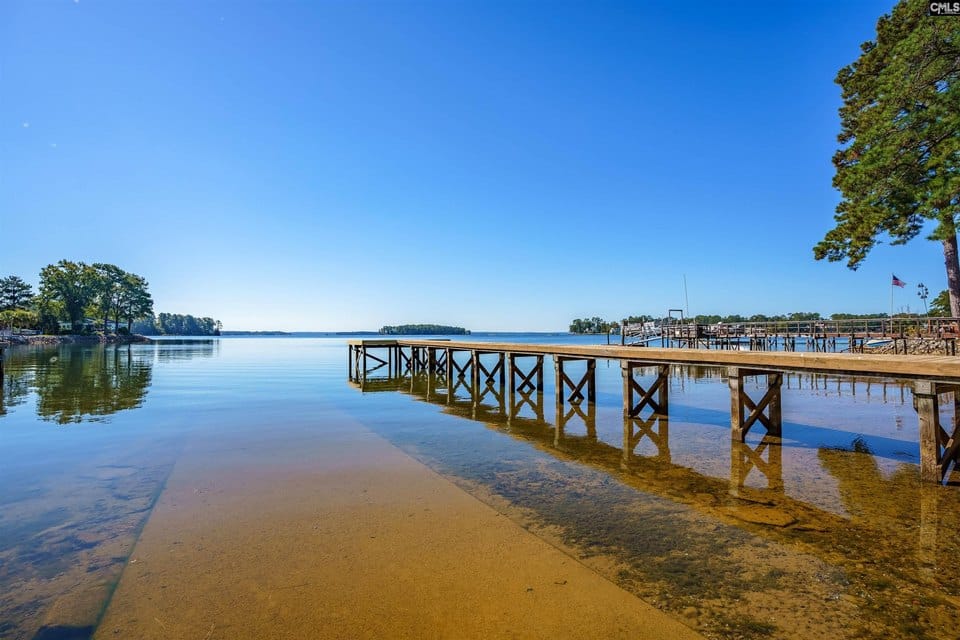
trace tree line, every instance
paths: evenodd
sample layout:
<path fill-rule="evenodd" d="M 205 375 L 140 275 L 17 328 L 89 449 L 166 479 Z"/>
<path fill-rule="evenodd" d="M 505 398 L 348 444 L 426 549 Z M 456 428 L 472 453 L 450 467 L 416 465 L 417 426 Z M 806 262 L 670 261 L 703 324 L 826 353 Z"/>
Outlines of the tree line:
<path fill-rule="evenodd" d="M 606 333 L 613 329 L 618 330 L 620 325 L 615 321 L 606 321 L 598 317 L 591 318 L 575 319 L 570 323 L 569 330 L 572 333 L 583 334 Z"/>
<path fill-rule="evenodd" d="M 38 330 L 48 334 L 61 334 L 61 323 L 69 324 L 68 334 L 90 333 L 97 324 L 101 330 L 119 333 L 132 333 L 135 327 L 156 328 L 150 334 L 177 334 L 189 329 L 196 331 L 195 335 L 209 335 L 220 329 L 220 323 L 209 318 L 196 318 L 174 314 L 153 315 L 153 301 L 147 281 L 144 277 L 108 263 L 87 264 L 79 261 L 61 260 L 55 264 L 49 264 L 40 271 L 38 292 L 34 293 L 32 286 L 16 274 L 0 278 L 0 328 L 12 328 Z"/>
<path fill-rule="evenodd" d="M 383 326 L 379 331 L 380 334 L 387 335 L 465 335 L 471 333 L 466 329 L 461 327 L 433 324 L 406 324 L 408 325 Z"/>
<path fill-rule="evenodd" d="M 208 317 L 195 317 L 189 314 L 185 315 L 166 313 L 161 313 L 155 316 L 150 316 L 137 321 L 133 325 L 133 332 L 142 335 L 177 335 L 204 336 L 219 335 L 222 328 L 222 322 Z"/>
<path fill-rule="evenodd" d="M 698 324 L 735 324 L 759 322 L 785 322 L 879 318 L 888 318 L 890 313 L 882 312 L 865 314 L 833 313 L 827 318 L 816 312 L 790 312 L 792 313 L 774 315 L 756 314 L 748 316 L 737 314 L 726 315 L 712 314 L 700 314 L 684 320 Z M 621 325 L 620 321 L 607 321 L 597 317 L 586 319 L 576 319 L 571 322 L 569 332 L 578 334 L 619 332 Z M 895 317 L 951 317 L 950 299 L 948 291 L 944 290 L 931 302 L 928 314 L 895 314 Z M 659 318 L 649 315 L 636 315 L 623 319 L 628 324 L 640 324 L 650 322 L 657 324 L 679 321 L 677 318 L 663 317 Z"/>
<path fill-rule="evenodd" d="M 849 268 L 856 269 L 878 243 L 905 244 L 922 233 L 941 246 L 946 272 L 948 292 L 942 301 L 947 316 L 960 317 L 960 254 L 957 235 L 960 216 L 960 74 L 960 20 L 930 18 L 927 1 L 902 0 L 877 21 L 877 39 L 862 43 L 860 57 L 838 72 L 835 81 L 841 88 L 839 147 L 832 158 L 835 169 L 833 185 L 842 195 L 835 214 L 835 225 L 813 249 L 816 260 L 846 261 Z"/>
<path fill-rule="evenodd" d="M 41 270 L 39 290 L 35 295 L 31 286 L 20 277 L 15 275 L 0 278 L 0 326 L 43 330 L 47 333 L 60 333 L 60 322 L 69 323 L 73 333 L 83 333 L 87 318 L 97 319 L 105 328 L 111 320 L 118 331 L 124 321 L 128 332 L 134 320 L 152 313 L 153 301 L 145 278 L 108 263 L 89 264 L 61 259 L 58 263 L 48 265 Z"/>

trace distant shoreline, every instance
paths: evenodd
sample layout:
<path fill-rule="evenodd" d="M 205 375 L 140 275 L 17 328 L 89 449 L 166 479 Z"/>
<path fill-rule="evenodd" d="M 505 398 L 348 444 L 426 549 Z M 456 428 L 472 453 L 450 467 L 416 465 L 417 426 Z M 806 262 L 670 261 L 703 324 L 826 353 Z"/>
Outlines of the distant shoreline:
<path fill-rule="evenodd" d="M 377 331 L 290 331 L 268 330 L 258 330 L 256 331 L 249 330 L 245 331 L 221 331 L 220 336 L 293 336 L 301 334 L 332 335 L 378 335 Z"/>
<path fill-rule="evenodd" d="M 122 344 L 145 343 L 152 342 L 149 338 L 138 334 L 128 335 L 42 335 L 12 335 L 0 337 L 0 343 L 13 346 L 76 344 Z"/>

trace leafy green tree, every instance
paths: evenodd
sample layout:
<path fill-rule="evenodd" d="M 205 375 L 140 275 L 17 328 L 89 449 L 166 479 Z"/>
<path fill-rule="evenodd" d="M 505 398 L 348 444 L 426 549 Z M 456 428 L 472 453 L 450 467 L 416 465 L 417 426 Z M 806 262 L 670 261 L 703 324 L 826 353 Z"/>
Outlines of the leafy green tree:
<path fill-rule="evenodd" d="M 75 333 L 82 328 L 85 310 L 94 302 L 97 289 L 98 277 L 96 271 L 84 263 L 62 260 L 54 265 L 49 265 L 41 269 L 40 296 L 48 301 L 56 301 L 62 303 L 62 310 Z"/>
<path fill-rule="evenodd" d="M 842 313 L 834 313 L 829 317 L 833 320 L 860 319 L 885 318 L 888 317 L 888 313 L 884 312 L 879 312 L 877 313 L 860 314 Z M 943 296 L 946 296 L 945 291 Z"/>
<path fill-rule="evenodd" d="M 619 328 L 619 323 L 606 321 L 598 317 L 594 317 L 587 319 L 575 319 L 570 323 L 569 330 L 572 333 L 582 334 L 587 333 L 607 333 L 612 329 Z"/>
<path fill-rule="evenodd" d="M 469 333 L 465 328 L 445 325 L 431 324 L 408 324 L 410 325 L 385 326 L 380 329 L 379 333 L 387 335 L 465 335 Z M 201 335 L 213 335 L 218 329 L 218 322 L 208 318 L 200 319 L 202 331 Z"/>
<path fill-rule="evenodd" d="M 151 313 L 139 319 L 135 319 L 130 329 L 130 332 L 142 335 L 160 335 L 160 329 L 155 316 Z"/>
<path fill-rule="evenodd" d="M 38 325 L 40 317 L 36 311 L 18 308 L 0 311 L 0 329 L 32 329 Z"/>
<path fill-rule="evenodd" d="M 129 332 L 134 320 L 152 315 L 153 302 L 148 290 L 148 283 L 143 277 L 126 271 L 115 265 L 104 263 L 95 263 L 89 267 L 90 286 L 92 287 L 92 298 L 85 311 L 102 319 L 105 330 L 111 317 L 115 327 L 119 329 L 121 320 L 126 320 Z"/>
<path fill-rule="evenodd" d="M 847 266 L 855 270 L 875 245 L 888 237 L 892 244 L 904 244 L 918 235 L 928 223 L 934 227 L 929 239 L 942 242 L 952 316 L 960 316 L 960 264 L 958 260 L 957 225 L 960 212 L 960 20 L 926 16 L 927 3 L 922 0 L 901 0 L 889 15 L 885 15 L 877 22 L 877 40 L 863 43 L 860 59 L 840 70 L 836 80 L 842 89 L 840 148 L 833 157 L 836 172 L 833 183 L 843 196 L 836 210 L 836 225 L 814 249 L 815 259 L 847 260 Z"/>
<path fill-rule="evenodd" d="M 64 316 L 63 303 L 58 300 L 51 300 L 41 295 L 35 298 L 35 309 L 38 313 L 39 317 L 38 326 L 40 330 L 47 334 L 55 334 L 59 332 L 59 319 Z"/>
<path fill-rule="evenodd" d="M 216 335 L 218 321 L 208 317 L 199 318 L 189 315 L 159 313 L 151 326 L 141 323 L 132 324 L 132 328 L 141 333 L 141 329 L 148 331 L 152 328 L 156 329 L 151 332 L 163 335 Z M 438 325 L 407 325 L 411 327 L 425 326 L 434 328 Z M 401 327 L 384 327 L 384 329 L 398 329 Z M 152 317 L 148 311 L 145 317 Z"/>
<path fill-rule="evenodd" d="M 117 300 L 115 320 L 118 327 L 121 318 L 126 319 L 128 332 L 132 330 L 133 321 L 142 318 L 153 315 L 153 301 L 148 289 L 148 283 L 144 278 L 135 274 L 125 273 L 120 285 L 120 294 Z"/>
<path fill-rule="evenodd" d="M 0 311 L 26 308 L 31 304 L 33 297 L 32 287 L 18 276 L 13 275 L 4 278 L 0 278 Z"/>
<path fill-rule="evenodd" d="M 96 315 L 101 318 L 105 330 L 111 316 L 116 314 L 122 283 L 126 273 L 115 265 L 103 263 L 94 263 L 91 267 L 96 276 L 93 281 L 94 293 L 94 303 L 96 307 Z"/>
<path fill-rule="evenodd" d="M 944 290 L 934 298 L 930 304 L 928 316 L 937 317 L 958 317 L 951 314 L 950 301 L 948 291 Z"/>

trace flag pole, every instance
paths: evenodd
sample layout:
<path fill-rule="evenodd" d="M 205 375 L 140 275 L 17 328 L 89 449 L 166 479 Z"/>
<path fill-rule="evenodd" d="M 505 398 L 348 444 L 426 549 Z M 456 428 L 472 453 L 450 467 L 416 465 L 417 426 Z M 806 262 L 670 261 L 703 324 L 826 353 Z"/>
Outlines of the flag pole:
<path fill-rule="evenodd" d="M 891 279 L 890 292 L 891 290 L 890 303 L 890 318 L 892 319 L 894 315 L 894 286 Z"/>

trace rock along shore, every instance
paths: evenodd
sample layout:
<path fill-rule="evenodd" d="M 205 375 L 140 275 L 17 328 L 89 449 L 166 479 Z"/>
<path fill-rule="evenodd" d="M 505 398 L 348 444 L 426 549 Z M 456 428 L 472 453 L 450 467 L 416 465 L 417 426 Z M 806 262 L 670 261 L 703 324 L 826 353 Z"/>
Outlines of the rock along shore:
<path fill-rule="evenodd" d="M 906 354 L 915 355 L 953 355 L 955 346 L 949 340 L 939 339 L 915 338 L 908 338 L 905 342 L 901 339 L 878 347 L 865 347 L 863 353 L 886 354 L 890 354 L 903 353 L 906 347 Z"/>

